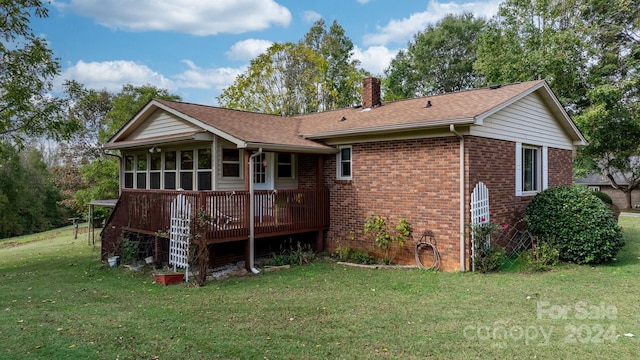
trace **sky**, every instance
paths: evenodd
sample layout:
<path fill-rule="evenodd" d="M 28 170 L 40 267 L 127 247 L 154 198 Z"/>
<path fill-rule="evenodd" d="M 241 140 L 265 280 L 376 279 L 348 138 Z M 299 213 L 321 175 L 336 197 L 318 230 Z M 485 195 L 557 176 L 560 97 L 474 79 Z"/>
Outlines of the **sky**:
<path fill-rule="evenodd" d="M 50 0 L 48 17 L 43 19 L 35 18 L 31 19 L 31 27 L 37 35 L 47 40 L 61 66 L 61 74 L 54 82 L 54 91 L 59 93 L 65 80 L 75 80 L 89 88 L 119 92 L 125 84 L 157 86 L 180 96 L 183 101 L 208 105 L 217 105 L 216 97 L 240 74 L 246 70 L 251 60 L 264 51 L 275 42 L 299 42 L 317 19 L 323 18 L 328 26 L 335 20 L 342 26 L 354 45 L 354 58 L 361 61 L 361 67 L 375 75 L 382 75 L 399 49 L 405 49 L 415 34 L 434 24 L 448 14 L 458 14 L 466 11 L 488 19 L 495 14 L 501 1 L 497 0 L 214 0 Z"/>

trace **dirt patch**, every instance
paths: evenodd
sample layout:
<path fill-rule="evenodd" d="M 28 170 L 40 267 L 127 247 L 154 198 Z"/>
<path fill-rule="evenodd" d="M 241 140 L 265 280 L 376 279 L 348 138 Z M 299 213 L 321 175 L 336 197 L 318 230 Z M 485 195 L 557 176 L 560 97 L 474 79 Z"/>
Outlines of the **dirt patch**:
<path fill-rule="evenodd" d="M 17 246 L 23 244 L 19 242 L 11 241 L 13 242 L 8 242 L 0 244 L 0 248 L 9 248 Z"/>

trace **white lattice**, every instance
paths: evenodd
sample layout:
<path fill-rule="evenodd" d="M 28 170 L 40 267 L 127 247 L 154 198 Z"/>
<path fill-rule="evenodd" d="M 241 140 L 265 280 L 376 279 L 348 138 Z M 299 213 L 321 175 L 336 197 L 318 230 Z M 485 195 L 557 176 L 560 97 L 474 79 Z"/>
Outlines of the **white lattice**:
<path fill-rule="evenodd" d="M 487 187 L 484 183 L 480 182 L 475 186 L 471 196 L 471 204 L 470 208 L 471 216 L 471 225 L 472 229 L 482 224 L 490 222 L 489 199 L 489 191 Z M 480 245 L 486 248 L 490 246 L 490 238 L 482 239 L 475 239 L 473 230 L 471 233 L 472 236 L 471 253 L 472 262 L 475 258 L 475 249 L 480 247 L 475 245 L 479 241 L 483 242 Z M 472 270 L 475 271 L 475 263 L 473 263 Z"/>
<path fill-rule="evenodd" d="M 191 227 L 192 207 L 188 198 L 181 194 L 171 203 L 170 243 L 169 256 L 169 264 L 174 266 L 174 271 L 176 271 L 177 267 L 184 268 L 186 273 L 186 281 L 188 281 L 189 264 L 188 263 L 190 238 L 191 234 Z"/>

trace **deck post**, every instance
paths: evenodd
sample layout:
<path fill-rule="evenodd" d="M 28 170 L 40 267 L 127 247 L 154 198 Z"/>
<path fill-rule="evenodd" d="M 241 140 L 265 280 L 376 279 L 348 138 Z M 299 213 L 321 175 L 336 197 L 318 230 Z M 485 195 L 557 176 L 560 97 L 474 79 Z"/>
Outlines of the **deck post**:
<path fill-rule="evenodd" d="M 319 230 L 316 234 L 316 252 L 319 252 L 317 253 L 324 251 L 324 232 L 323 230 Z"/>

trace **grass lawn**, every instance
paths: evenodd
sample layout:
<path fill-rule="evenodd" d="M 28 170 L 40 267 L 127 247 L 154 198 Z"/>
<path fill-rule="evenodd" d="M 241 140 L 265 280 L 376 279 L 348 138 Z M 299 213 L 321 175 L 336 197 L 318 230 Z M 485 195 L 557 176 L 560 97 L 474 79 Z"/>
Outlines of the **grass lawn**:
<path fill-rule="evenodd" d="M 348 267 L 325 261 L 256 276 L 211 281 L 203 288 L 187 285 L 162 286 L 152 283 L 151 273 L 133 273 L 99 264 L 99 247 L 88 246 L 83 236 L 74 241 L 71 229 L 43 238 L 0 241 L 0 359 L 398 359 L 587 359 L 592 358 L 637 359 L 640 349 L 640 218 L 621 217 L 620 222 L 624 229 L 627 243 L 613 264 L 598 267 L 565 265 L 549 273 L 464 274 L 411 270 L 377 270 Z"/>

